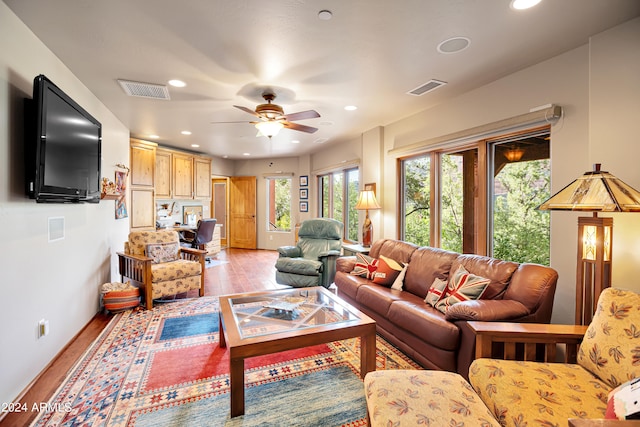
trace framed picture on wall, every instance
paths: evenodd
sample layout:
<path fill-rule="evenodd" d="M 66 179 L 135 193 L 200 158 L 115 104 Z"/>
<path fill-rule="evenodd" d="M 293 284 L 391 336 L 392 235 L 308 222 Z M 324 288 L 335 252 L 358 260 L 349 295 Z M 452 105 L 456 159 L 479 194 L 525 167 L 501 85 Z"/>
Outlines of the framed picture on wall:
<path fill-rule="evenodd" d="M 304 201 L 301 201 L 300 204 L 300 212 L 308 212 L 308 202 Z"/>
<path fill-rule="evenodd" d="M 299 184 L 301 187 L 305 187 L 308 186 L 308 176 L 306 175 L 301 175 L 299 179 Z"/>
<path fill-rule="evenodd" d="M 300 189 L 300 200 L 301 198 L 303 200 L 308 199 L 308 189 L 304 188 Z"/>

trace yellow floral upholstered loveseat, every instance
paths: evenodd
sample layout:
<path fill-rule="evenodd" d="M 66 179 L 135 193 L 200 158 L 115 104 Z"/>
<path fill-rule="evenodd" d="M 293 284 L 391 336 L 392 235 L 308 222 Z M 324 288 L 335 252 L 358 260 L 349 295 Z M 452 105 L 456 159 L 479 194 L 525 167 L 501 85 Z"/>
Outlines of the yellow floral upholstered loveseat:
<path fill-rule="evenodd" d="M 143 289 L 147 309 L 153 308 L 153 299 L 174 295 L 192 290 L 199 290 L 199 296 L 204 296 L 205 251 L 180 246 L 179 236 L 176 231 L 162 230 L 164 231 L 137 231 L 129 233 L 129 240 L 125 244 L 125 251 L 119 254 L 119 271 L 122 277 L 130 279 L 131 283 Z"/>
<path fill-rule="evenodd" d="M 393 425 L 404 426 L 413 425 L 534 426 L 567 426 L 570 418 L 604 419 L 609 392 L 619 385 L 640 376 L 640 293 L 608 287 L 600 296 L 596 313 L 584 336 L 577 352 L 573 354 L 577 363 L 555 363 L 478 358 L 471 364 L 468 383 L 456 373 L 437 371 L 380 371 L 369 373 L 365 379 L 365 390 L 371 426 Z M 520 333 L 520 342 L 532 344 L 539 338 L 553 343 L 555 338 L 526 336 Z M 558 334 L 557 342 L 577 342 L 565 332 Z"/>

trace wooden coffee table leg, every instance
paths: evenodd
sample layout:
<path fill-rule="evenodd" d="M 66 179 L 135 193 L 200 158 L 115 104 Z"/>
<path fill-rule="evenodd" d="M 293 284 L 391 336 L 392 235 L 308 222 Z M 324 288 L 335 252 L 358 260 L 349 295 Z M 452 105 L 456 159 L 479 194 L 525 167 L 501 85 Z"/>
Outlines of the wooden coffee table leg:
<path fill-rule="evenodd" d="M 241 358 L 237 359 L 230 357 L 230 389 L 231 411 L 231 417 L 234 417 L 244 415 L 245 410 L 244 389 L 244 359 Z"/>
<path fill-rule="evenodd" d="M 369 333 L 360 337 L 361 341 L 361 367 L 360 365 L 361 378 L 365 379 L 364 378 L 367 373 L 376 370 L 376 341 L 375 324 L 372 332 Z"/>
<path fill-rule="evenodd" d="M 224 334 L 223 325 L 222 315 L 223 314 L 219 313 L 219 347 L 221 348 L 225 348 L 226 346 L 226 342 Z"/>

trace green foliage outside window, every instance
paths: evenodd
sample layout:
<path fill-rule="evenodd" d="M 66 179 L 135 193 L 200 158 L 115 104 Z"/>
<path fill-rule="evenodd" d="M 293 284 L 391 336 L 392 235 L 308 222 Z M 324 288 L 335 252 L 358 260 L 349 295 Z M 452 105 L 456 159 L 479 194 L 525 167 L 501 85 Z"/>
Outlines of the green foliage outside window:
<path fill-rule="evenodd" d="M 275 196 L 275 203 L 273 207 L 275 212 L 275 217 L 270 219 L 270 221 L 277 231 L 291 231 L 291 179 L 285 178 L 272 178 L 275 184 L 274 188 Z"/>
<path fill-rule="evenodd" d="M 404 240 L 414 243 L 421 246 L 430 246 L 430 157 L 419 157 L 403 162 L 404 168 L 404 207 L 405 221 Z"/>

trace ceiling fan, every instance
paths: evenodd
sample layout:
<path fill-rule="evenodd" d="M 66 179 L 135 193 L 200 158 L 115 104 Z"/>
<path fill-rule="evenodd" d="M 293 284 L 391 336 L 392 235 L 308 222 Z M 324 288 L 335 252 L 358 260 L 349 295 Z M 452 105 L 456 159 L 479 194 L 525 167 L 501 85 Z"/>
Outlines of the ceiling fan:
<path fill-rule="evenodd" d="M 307 133 L 313 133 L 317 131 L 317 128 L 292 122 L 294 121 L 315 118 L 319 118 L 320 114 L 314 110 L 308 110 L 295 113 L 285 114 L 283 108 L 279 105 L 272 103 L 276 96 L 273 92 L 266 91 L 261 94 L 267 104 L 260 104 L 256 107 L 255 111 L 243 106 L 233 105 L 238 109 L 258 117 L 261 121 L 248 122 L 255 126 L 259 132 L 257 136 L 266 136 L 270 138 L 276 135 L 282 128 L 286 128 Z M 212 122 L 215 123 L 246 123 L 244 122 Z"/>

